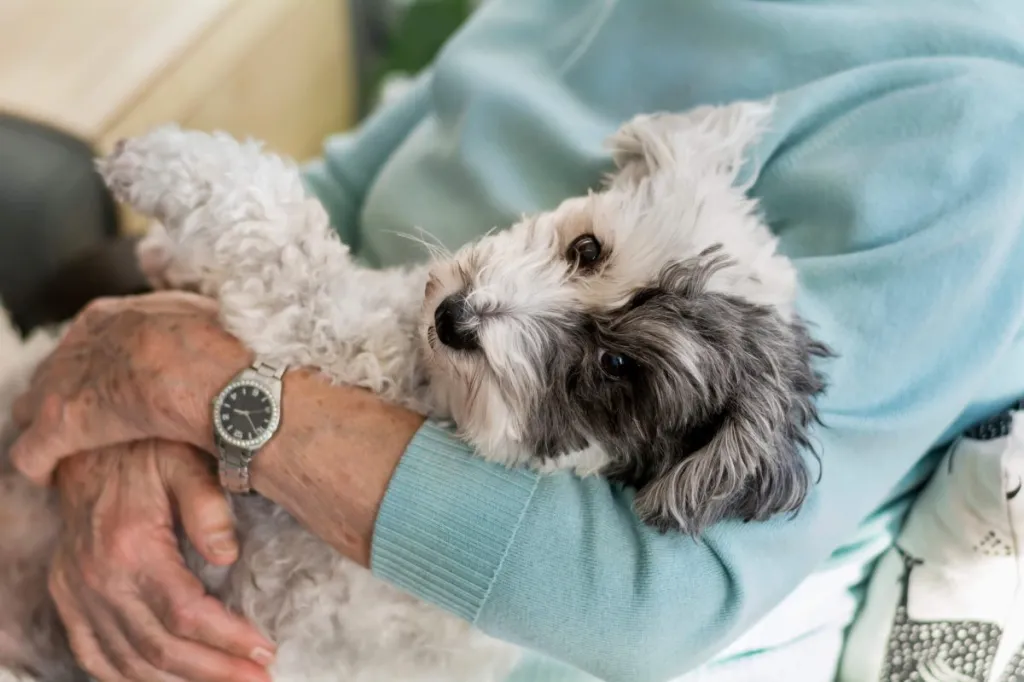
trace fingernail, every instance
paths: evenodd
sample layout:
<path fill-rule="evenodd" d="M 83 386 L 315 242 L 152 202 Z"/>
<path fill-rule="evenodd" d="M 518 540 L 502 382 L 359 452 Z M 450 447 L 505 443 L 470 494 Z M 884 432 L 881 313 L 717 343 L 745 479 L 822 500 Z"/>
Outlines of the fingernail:
<path fill-rule="evenodd" d="M 271 665 L 274 661 L 274 657 L 271 652 L 263 648 L 254 648 L 250 655 L 251 659 L 257 663 L 265 667 Z"/>
<path fill-rule="evenodd" d="M 209 538 L 209 546 L 212 553 L 221 557 L 228 557 L 233 556 L 236 552 L 236 544 L 233 535 L 229 533 L 215 534 Z"/>

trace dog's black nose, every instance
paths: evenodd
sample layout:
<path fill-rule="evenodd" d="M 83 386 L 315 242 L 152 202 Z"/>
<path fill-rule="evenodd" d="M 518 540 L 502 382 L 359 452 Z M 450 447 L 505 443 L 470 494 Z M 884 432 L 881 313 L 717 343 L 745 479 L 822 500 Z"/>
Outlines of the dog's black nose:
<path fill-rule="evenodd" d="M 471 314 L 471 310 L 465 295 L 460 293 L 448 296 L 440 303 L 435 312 L 435 328 L 438 340 L 443 344 L 453 349 L 465 351 L 472 351 L 479 348 L 479 341 L 476 331 L 468 323 Z"/>

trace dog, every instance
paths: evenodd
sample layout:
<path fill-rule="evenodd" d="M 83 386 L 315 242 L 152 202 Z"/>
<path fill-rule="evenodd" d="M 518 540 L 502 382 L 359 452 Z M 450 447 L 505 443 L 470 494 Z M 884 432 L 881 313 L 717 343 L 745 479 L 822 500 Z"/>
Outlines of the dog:
<path fill-rule="evenodd" d="M 674 114 L 642 115 L 628 122 L 609 138 L 616 169 L 599 188 L 450 253 L 436 246 L 431 263 L 376 271 L 357 264 L 331 228 L 325 210 L 305 192 L 297 167 L 252 143 L 168 126 L 123 143 L 97 166 L 115 196 L 159 225 L 140 246 L 140 261 L 154 283 L 194 289 L 219 301 L 222 324 L 262 359 L 279 365 L 315 367 L 331 381 L 360 387 L 437 420 L 450 421 L 480 457 L 501 465 L 602 476 L 635 489 L 635 511 L 653 529 L 696 536 L 721 519 L 759 520 L 798 511 L 812 483 L 810 433 L 817 419 L 815 400 L 826 387 L 817 364 L 830 350 L 812 337 L 794 308 L 797 276 L 739 177 L 747 154 L 770 119 L 770 104 L 744 102 Z M 490 638 L 469 624 L 382 582 L 304 530 L 292 517 L 263 497 L 233 497 L 243 552 L 231 569 L 210 568 L 183 539 L 188 564 L 214 594 L 248 618 L 279 645 L 272 673 L 275 680 L 498 682 L 520 658 L 518 647 Z M 55 617 L 47 616 L 39 633 L 0 619 L 0 663 L 47 680 L 72 679 L 73 666 L 46 667 L 45 661 L 69 661 Z M 42 491 L 30 492 L 41 500 L 28 523 L 55 530 L 59 525 Z M 10 579 L 9 544 L 23 541 L 9 532 L 1 537 L 0 577 Z M 47 599 L 19 588 L 8 596 L 49 614 Z M 26 558 L 45 566 L 46 541 Z M 3 643 L 28 638 L 19 658 Z M 4 473 L 6 486 L 26 486 Z"/>

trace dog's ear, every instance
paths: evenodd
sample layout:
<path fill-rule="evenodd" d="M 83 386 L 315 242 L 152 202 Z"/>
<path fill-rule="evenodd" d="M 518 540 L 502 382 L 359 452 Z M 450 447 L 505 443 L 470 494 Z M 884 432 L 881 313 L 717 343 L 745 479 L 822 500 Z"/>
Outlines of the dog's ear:
<path fill-rule="evenodd" d="M 733 182 L 749 149 L 760 137 L 771 114 L 773 104 L 764 102 L 740 102 L 724 106 L 704 106 L 682 113 L 660 113 L 639 115 L 627 122 L 607 140 L 618 171 L 609 177 L 610 185 L 633 184 L 659 172 L 683 170 L 688 176 L 705 178 L 711 175 L 720 175 Z"/>
<path fill-rule="evenodd" d="M 658 472 L 638 491 L 634 506 L 644 521 L 662 530 L 676 529 L 695 536 L 712 524 L 723 519 L 762 520 L 780 513 L 795 512 L 804 502 L 810 483 L 807 456 L 814 456 L 807 431 L 818 419 L 813 399 L 824 390 L 824 378 L 811 366 L 815 358 L 832 355 L 826 346 L 811 339 L 802 323 L 785 321 L 773 310 L 727 296 L 710 295 L 711 306 L 705 311 L 731 327 L 732 341 L 724 341 L 724 350 L 705 363 L 707 381 L 719 395 L 715 408 L 671 438 L 663 439 L 666 450 L 659 459 Z"/>

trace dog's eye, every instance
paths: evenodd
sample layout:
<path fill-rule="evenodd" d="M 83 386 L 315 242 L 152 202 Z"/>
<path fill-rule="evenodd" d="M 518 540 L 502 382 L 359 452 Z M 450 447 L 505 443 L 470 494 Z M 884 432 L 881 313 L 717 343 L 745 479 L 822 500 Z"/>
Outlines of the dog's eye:
<path fill-rule="evenodd" d="M 625 355 L 606 351 L 600 351 L 598 359 L 601 369 L 607 376 L 617 379 L 626 376 L 632 369 L 634 365 L 632 359 Z"/>
<path fill-rule="evenodd" d="M 599 260 L 602 251 L 601 244 L 593 234 L 586 234 L 578 237 L 572 241 L 567 250 L 566 259 L 578 267 L 584 268 L 592 266 Z"/>

